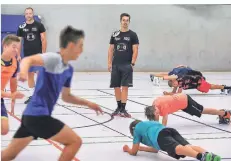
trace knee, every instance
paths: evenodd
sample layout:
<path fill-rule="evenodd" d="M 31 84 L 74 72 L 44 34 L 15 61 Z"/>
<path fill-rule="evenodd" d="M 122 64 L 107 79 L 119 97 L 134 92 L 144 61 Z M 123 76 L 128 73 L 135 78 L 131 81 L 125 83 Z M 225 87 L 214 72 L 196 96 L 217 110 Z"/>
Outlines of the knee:
<path fill-rule="evenodd" d="M 9 128 L 6 124 L 4 127 L 4 124 L 1 128 L 1 135 L 7 135 L 9 131 Z"/>
<path fill-rule="evenodd" d="M 184 147 L 185 146 L 179 145 L 175 148 L 175 152 L 178 156 L 179 155 L 181 154 Z"/>
<path fill-rule="evenodd" d="M 122 91 L 128 91 L 128 87 L 122 86 Z"/>
<path fill-rule="evenodd" d="M 74 145 L 75 143 L 76 148 L 77 148 L 81 147 L 82 143 L 82 139 L 78 136 L 76 136 L 73 142 Z"/>

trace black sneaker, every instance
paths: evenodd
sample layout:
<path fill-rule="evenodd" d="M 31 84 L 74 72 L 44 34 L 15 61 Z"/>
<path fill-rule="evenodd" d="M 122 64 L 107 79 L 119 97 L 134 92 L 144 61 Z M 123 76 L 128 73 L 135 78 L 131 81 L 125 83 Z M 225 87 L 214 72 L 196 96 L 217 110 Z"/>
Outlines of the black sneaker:
<path fill-rule="evenodd" d="M 222 111 L 226 111 L 227 113 L 227 115 L 225 116 L 219 116 L 219 124 L 230 124 L 231 111 L 223 110 L 222 108 Z"/>
<path fill-rule="evenodd" d="M 30 101 L 32 96 L 28 97 L 28 98 L 24 103 L 24 104 L 28 104 Z"/>
<path fill-rule="evenodd" d="M 120 109 L 121 111 L 120 107 L 116 107 L 118 108 L 112 113 L 112 116 L 116 116 L 120 114 Z"/>
<path fill-rule="evenodd" d="M 221 94 L 226 94 L 227 90 L 225 89 L 221 89 Z M 226 85 L 223 86 L 226 87 Z"/>
<path fill-rule="evenodd" d="M 153 83 L 154 75 L 150 74 L 150 78 Z"/>
<path fill-rule="evenodd" d="M 122 117 L 126 117 L 131 118 L 131 115 L 124 109 L 123 108 L 120 112 L 120 116 Z"/>

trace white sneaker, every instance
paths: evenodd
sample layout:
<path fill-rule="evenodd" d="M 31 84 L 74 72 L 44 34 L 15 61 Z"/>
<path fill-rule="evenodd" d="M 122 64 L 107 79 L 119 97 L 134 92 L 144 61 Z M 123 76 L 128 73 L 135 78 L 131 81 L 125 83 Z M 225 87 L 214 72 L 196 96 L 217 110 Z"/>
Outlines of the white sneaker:
<path fill-rule="evenodd" d="M 154 77 L 153 82 L 154 86 L 160 86 L 160 79 L 158 77 Z"/>

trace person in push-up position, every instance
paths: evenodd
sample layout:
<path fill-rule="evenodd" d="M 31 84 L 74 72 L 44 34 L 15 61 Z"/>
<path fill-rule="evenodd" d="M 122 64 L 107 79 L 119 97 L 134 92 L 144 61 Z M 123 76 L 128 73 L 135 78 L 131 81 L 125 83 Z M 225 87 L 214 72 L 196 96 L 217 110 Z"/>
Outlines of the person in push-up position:
<path fill-rule="evenodd" d="M 136 120 L 131 123 L 129 128 L 130 132 L 133 137 L 133 145 L 130 149 L 128 145 L 123 145 L 123 151 L 128 153 L 131 155 L 136 155 L 138 151 L 141 151 L 157 153 L 160 150 L 167 152 L 169 156 L 170 156 L 176 159 L 185 158 L 186 156 L 196 158 L 197 160 L 204 161 L 220 161 L 221 157 L 215 154 L 211 153 L 204 149 L 198 146 L 192 145 L 184 138 L 180 135 L 178 131 L 172 128 L 168 128 L 156 121 L 144 121 Z M 141 143 L 147 146 L 140 146 L 140 142 Z"/>
<path fill-rule="evenodd" d="M 206 108 L 198 103 L 189 96 L 189 95 L 181 93 L 177 93 L 179 94 L 161 96 L 155 99 L 153 102 L 152 106 L 149 106 L 145 108 L 145 115 L 148 119 L 149 120 L 153 120 L 157 121 L 159 120 L 159 116 L 163 116 L 162 123 L 163 125 L 167 125 L 168 115 L 176 112 L 180 110 L 181 110 L 193 116 L 196 116 L 200 118 L 203 115 L 201 114 L 218 115 L 219 117 L 219 123 L 222 124 L 228 124 L 230 123 L 230 119 L 231 111 L 225 110 L 218 110 L 214 108 Z"/>

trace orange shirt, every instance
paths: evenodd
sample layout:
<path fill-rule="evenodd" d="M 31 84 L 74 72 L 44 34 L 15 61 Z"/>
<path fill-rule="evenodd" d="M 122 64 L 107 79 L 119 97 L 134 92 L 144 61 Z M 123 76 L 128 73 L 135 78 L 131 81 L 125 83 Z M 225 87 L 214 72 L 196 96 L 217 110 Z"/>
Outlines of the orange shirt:
<path fill-rule="evenodd" d="M 1 61 L 1 90 L 4 90 L 5 89 L 8 82 L 10 81 L 11 77 L 15 77 L 17 72 L 18 66 L 16 58 L 14 57 L 11 62 L 6 62 L 2 60 Z"/>
<path fill-rule="evenodd" d="M 169 95 L 162 96 L 157 98 L 154 102 L 155 107 L 159 109 L 159 112 L 160 116 L 164 116 L 175 112 L 179 110 L 185 109 L 187 107 L 188 103 L 187 95 L 182 93 L 179 94 Z"/>

